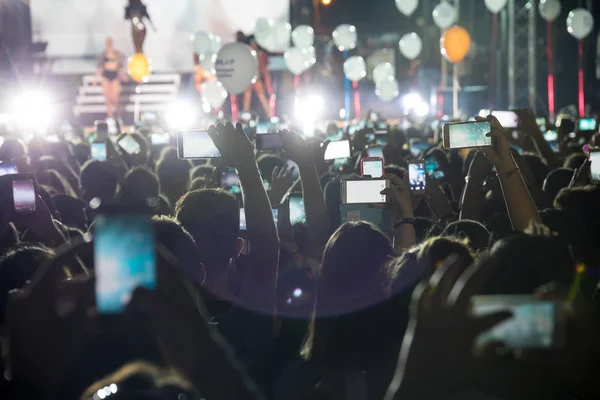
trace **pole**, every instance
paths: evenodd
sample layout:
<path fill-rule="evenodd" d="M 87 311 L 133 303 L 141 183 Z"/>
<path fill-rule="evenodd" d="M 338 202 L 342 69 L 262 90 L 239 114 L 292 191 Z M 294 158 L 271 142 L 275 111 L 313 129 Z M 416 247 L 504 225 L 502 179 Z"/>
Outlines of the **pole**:
<path fill-rule="evenodd" d="M 554 72 L 553 53 L 552 30 L 552 22 L 548 21 L 547 24 L 547 37 L 546 50 L 548 69 L 547 81 L 548 99 L 548 103 L 549 117 L 550 121 L 555 121 L 555 102 L 554 79 Z"/>
<path fill-rule="evenodd" d="M 350 92 L 350 80 L 344 75 L 345 100 L 346 120 L 348 123 L 350 120 L 351 95 Z M 344 63 L 348 58 L 348 51 L 343 51 L 343 55 Z"/>
<path fill-rule="evenodd" d="M 458 74 L 458 69 L 457 64 L 453 64 L 452 69 L 453 67 L 453 89 L 452 93 L 453 99 L 453 117 L 456 119 L 460 117 L 459 113 L 458 96 L 459 87 Z"/>
<path fill-rule="evenodd" d="M 355 118 L 360 120 L 361 116 L 361 111 L 360 94 L 358 88 L 358 82 L 353 82 L 352 84 L 354 99 L 354 104 Z"/>
<path fill-rule="evenodd" d="M 515 74 L 515 4 L 515 0 L 509 0 L 508 5 L 508 100 L 509 108 L 514 108 L 516 101 Z"/>
<path fill-rule="evenodd" d="M 578 43 L 578 99 L 579 117 L 583 119 L 585 112 L 585 104 L 584 81 L 583 58 L 583 40 L 579 40 Z"/>
<path fill-rule="evenodd" d="M 490 49 L 490 72 L 489 76 L 488 99 L 488 108 L 493 110 L 494 100 L 495 87 L 496 73 L 496 48 L 498 25 L 498 14 L 493 12 L 492 19 L 492 29 Z"/>
<path fill-rule="evenodd" d="M 528 8 L 528 92 L 529 106 L 534 112 L 536 109 L 537 103 L 536 82 L 537 84 L 536 55 L 536 42 L 537 38 L 536 31 L 537 9 L 535 6 L 536 2 L 529 2 L 530 6 L 533 3 L 533 6 Z"/>

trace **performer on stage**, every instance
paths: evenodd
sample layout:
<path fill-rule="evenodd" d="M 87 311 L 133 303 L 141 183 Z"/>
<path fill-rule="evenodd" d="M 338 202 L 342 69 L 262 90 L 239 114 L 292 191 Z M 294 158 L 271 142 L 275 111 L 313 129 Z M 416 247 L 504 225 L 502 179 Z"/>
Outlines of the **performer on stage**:
<path fill-rule="evenodd" d="M 113 48 L 113 41 L 110 37 L 106 39 L 105 49 L 98 59 L 96 76 L 102 77 L 102 84 L 107 110 L 108 117 L 118 116 L 120 103 L 121 79 L 127 79 L 123 71 L 124 61 L 124 57 L 122 53 Z"/>
<path fill-rule="evenodd" d="M 265 83 L 269 88 L 271 84 L 270 73 L 268 69 L 268 55 L 261 49 L 259 47 L 255 41 L 253 36 L 245 37 L 242 32 L 238 32 L 237 37 L 238 41 L 246 43 L 257 52 L 258 64 L 258 77 L 256 83 L 248 88 L 245 92 L 243 108 L 244 112 L 250 112 L 250 109 L 252 97 L 252 91 L 254 90 L 258 97 L 266 116 L 269 118 L 271 117 L 269 103 L 265 94 Z"/>
<path fill-rule="evenodd" d="M 125 9 L 125 19 L 131 21 L 132 25 L 132 35 L 136 54 L 137 53 L 143 53 L 143 47 L 146 35 L 146 26 L 143 19 L 147 19 L 155 33 L 156 29 L 147 11 L 146 7 L 141 0 L 129 0 L 129 4 Z"/>

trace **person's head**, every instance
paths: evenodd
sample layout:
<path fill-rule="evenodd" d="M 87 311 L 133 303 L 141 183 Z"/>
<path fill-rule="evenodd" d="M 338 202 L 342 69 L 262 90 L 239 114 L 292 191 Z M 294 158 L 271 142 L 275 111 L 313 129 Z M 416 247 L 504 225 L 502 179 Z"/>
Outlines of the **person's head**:
<path fill-rule="evenodd" d="M 272 154 L 264 154 L 259 156 L 257 160 L 257 164 L 261 172 L 263 179 L 271 183 L 272 173 L 275 168 L 281 169 L 285 164 L 283 160 L 279 156 Z"/>
<path fill-rule="evenodd" d="M 190 184 L 189 190 L 192 191 L 193 191 L 206 188 L 207 187 L 206 183 L 206 179 L 202 177 L 198 177 L 198 178 L 193 179 L 191 183 Z"/>
<path fill-rule="evenodd" d="M 63 194 L 56 194 L 52 199 L 58 212 L 60 219 L 63 224 L 85 230 L 87 229 L 87 222 L 85 210 L 86 206 L 86 203 L 79 199 Z"/>
<path fill-rule="evenodd" d="M 586 160 L 587 156 L 582 152 L 579 152 L 571 154 L 565 159 L 563 165 L 564 168 L 568 168 L 574 170 L 580 168 L 583 163 Z"/>
<path fill-rule="evenodd" d="M 442 236 L 452 236 L 467 240 L 470 247 L 479 252 L 484 250 L 489 246 L 490 234 L 483 224 L 472 220 L 458 220 L 447 225 L 442 234 Z"/>
<path fill-rule="evenodd" d="M 205 165 L 198 165 L 192 168 L 190 172 L 190 180 L 195 180 L 193 179 L 200 178 L 211 179 L 215 168 L 211 165 Z"/>
<path fill-rule="evenodd" d="M 226 267 L 232 259 L 237 258 L 243 248 L 243 242 L 239 237 L 239 205 L 235 197 L 226 191 L 219 189 L 203 189 L 186 193 L 177 203 L 175 207 L 175 216 L 178 222 L 192 235 L 201 254 L 201 260 L 206 267 L 209 280 L 226 272 Z"/>
<path fill-rule="evenodd" d="M 141 399 L 169 400 L 174 399 L 195 399 L 198 395 L 192 384 L 172 369 L 159 367 L 146 361 L 135 361 L 125 365 L 113 373 L 94 383 L 85 390 L 79 399 L 83 400 L 100 399 L 120 400 L 136 398 Z"/>
<path fill-rule="evenodd" d="M 157 199 L 160 192 L 159 181 L 155 174 L 147 168 L 139 166 L 127 172 L 120 186 L 119 200 L 126 203 L 147 204 L 149 200 Z"/>
<path fill-rule="evenodd" d="M 567 188 L 573 176 L 574 170 L 566 168 L 557 168 L 549 173 L 546 178 L 543 185 L 543 190 L 546 194 L 548 200 L 551 205 L 562 188 Z"/>
<path fill-rule="evenodd" d="M 193 281 L 197 286 L 201 286 L 204 282 L 206 278 L 206 270 L 201 262 L 197 247 L 195 242 L 191 235 L 172 217 L 163 216 L 157 217 L 156 215 L 153 219 L 156 241 L 167 249 L 177 260 L 181 268 L 187 277 Z"/>
<path fill-rule="evenodd" d="M 169 148 L 168 151 L 163 151 L 159 160 L 156 166 L 156 173 L 158 177 L 162 194 L 164 194 L 170 202 L 172 204 L 176 203 L 181 196 L 187 192 L 189 184 L 189 172 L 191 168 L 191 164 L 186 160 L 179 160 L 175 149 Z"/>
<path fill-rule="evenodd" d="M 25 155 L 25 148 L 21 142 L 17 139 L 7 138 L 4 142 L 0 148 L 0 161 L 7 163 L 11 161 L 13 158 L 20 157 Z"/>
<path fill-rule="evenodd" d="M 6 251 L 0 259 L 0 325 L 3 325 L 5 320 L 5 314 L 8 296 L 8 292 L 14 289 L 20 289 L 24 287 L 25 283 L 33 277 L 38 267 L 42 262 L 50 259 L 54 256 L 54 252 L 50 249 L 40 244 L 25 243 L 21 243 Z"/>
<path fill-rule="evenodd" d="M 107 50 L 112 50 L 113 48 L 113 41 L 112 37 L 107 37 L 105 41 L 105 46 Z"/>
<path fill-rule="evenodd" d="M 108 201 L 114 197 L 116 192 L 118 181 L 117 175 L 113 166 L 106 162 L 95 160 L 89 160 L 82 167 L 79 178 L 80 190 L 80 196 L 83 201 L 88 202 L 92 199 L 97 197 L 104 201 Z"/>

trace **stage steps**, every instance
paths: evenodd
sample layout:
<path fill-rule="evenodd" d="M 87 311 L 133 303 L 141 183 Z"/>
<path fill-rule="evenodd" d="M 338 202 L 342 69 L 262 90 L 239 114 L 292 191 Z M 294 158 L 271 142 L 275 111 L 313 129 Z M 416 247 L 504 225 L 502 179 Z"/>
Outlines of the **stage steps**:
<path fill-rule="evenodd" d="M 133 123 L 139 120 L 142 112 L 161 112 L 170 106 L 178 97 L 181 85 L 181 76 L 177 74 L 163 74 L 157 73 L 149 75 L 146 81 L 139 84 L 132 81 L 122 83 L 121 96 L 121 118 L 127 123 Z M 101 84 L 101 78 L 94 75 L 84 75 L 76 97 L 76 103 L 73 108 L 73 114 L 83 120 L 104 118 L 106 113 L 105 101 Z"/>

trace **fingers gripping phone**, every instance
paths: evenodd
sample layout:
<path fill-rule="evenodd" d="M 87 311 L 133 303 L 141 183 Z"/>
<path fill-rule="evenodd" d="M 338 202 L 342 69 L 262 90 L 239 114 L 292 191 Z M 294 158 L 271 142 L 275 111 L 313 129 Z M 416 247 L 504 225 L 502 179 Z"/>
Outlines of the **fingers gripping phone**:
<path fill-rule="evenodd" d="M 341 200 L 342 204 L 376 204 L 387 203 L 389 200 L 387 195 L 382 195 L 381 191 L 390 187 L 390 181 L 386 179 L 364 179 L 360 180 L 341 180 Z"/>
<path fill-rule="evenodd" d="M 409 183 L 411 191 L 415 192 L 420 193 L 425 191 L 427 186 L 426 177 L 426 168 L 425 161 L 420 160 L 418 161 L 411 162 L 408 164 L 409 170 Z"/>
<path fill-rule="evenodd" d="M 377 178 L 381 177 L 384 173 L 384 160 L 380 157 L 369 157 L 371 156 L 362 158 L 360 163 L 361 175 L 364 177 Z"/>
<path fill-rule="evenodd" d="M 565 326 L 564 321 L 564 308 L 562 302 L 541 300 L 533 296 L 502 295 L 494 296 L 475 296 L 471 297 L 472 313 L 476 316 L 481 316 L 501 311 L 512 311 L 512 317 L 496 325 L 480 334 L 475 340 L 478 345 L 496 341 L 501 342 L 508 349 L 554 348 L 559 347 L 564 343 Z"/>
<path fill-rule="evenodd" d="M 150 213 L 131 208 L 109 208 L 100 212 L 95 219 L 94 228 L 94 259 L 96 282 L 96 307 L 99 314 L 113 314 L 122 312 L 129 302 L 134 290 L 138 287 L 152 289 L 156 288 L 156 258 L 154 246 L 154 232 Z"/>
<path fill-rule="evenodd" d="M 255 138 L 256 148 L 258 150 L 281 150 L 284 148 L 283 143 L 281 137 L 278 133 L 266 133 L 262 134 L 257 134 Z"/>
<path fill-rule="evenodd" d="M 491 124 L 487 121 L 481 122 L 474 121 L 470 122 L 464 122 L 448 123 L 443 126 L 443 145 L 445 149 L 455 149 L 492 146 L 492 139 L 488 135 L 491 131 Z"/>
<path fill-rule="evenodd" d="M 179 131 L 177 136 L 178 156 L 181 159 L 191 159 L 214 158 L 221 157 L 221 154 L 206 130 L 193 130 L 191 131 Z"/>

